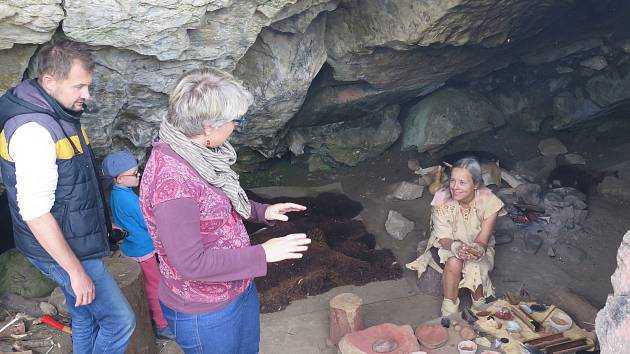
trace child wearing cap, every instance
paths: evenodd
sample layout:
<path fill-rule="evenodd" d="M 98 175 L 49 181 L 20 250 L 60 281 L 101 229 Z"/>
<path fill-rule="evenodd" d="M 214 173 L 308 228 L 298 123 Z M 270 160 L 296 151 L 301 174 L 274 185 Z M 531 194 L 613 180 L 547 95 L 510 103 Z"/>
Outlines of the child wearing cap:
<path fill-rule="evenodd" d="M 107 155 L 102 164 L 103 175 L 113 181 L 110 197 L 110 204 L 113 222 L 128 232 L 128 236 L 121 241 L 121 250 L 124 255 L 137 261 L 141 268 L 144 276 L 144 286 L 146 291 L 149 308 L 155 325 L 157 336 L 170 339 L 175 339 L 162 313 L 158 299 L 158 288 L 160 275 L 154 247 L 141 211 L 138 197 L 131 188 L 138 187 L 141 175 L 138 169 L 138 162 L 129 151 L 117 151 Z"/>

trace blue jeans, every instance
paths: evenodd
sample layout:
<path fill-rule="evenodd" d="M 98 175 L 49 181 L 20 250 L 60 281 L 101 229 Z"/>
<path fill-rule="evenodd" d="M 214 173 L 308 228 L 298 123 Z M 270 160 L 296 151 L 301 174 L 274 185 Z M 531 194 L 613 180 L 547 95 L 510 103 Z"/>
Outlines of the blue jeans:
<path fill-rule="evenodd" d="M 95 285 L 96 293 L 95 299 L 88 305 L 75 307 L 76 299 L 72 290 L 68 273 L 55 262 L 45 262 L 29 259 L 40 271 L 58 284 L 66 297 L 66 304 L 69 312 L 72 317 L 72 328 L 73 352 L 78 354 L 95 353 L 124 353 L 129 343 L 130 338 L 135 328 L 135 316 L 128 302 L 101 259 L 93 259 L 81 261 L 83 267 Z"/>
<path fill-rule="evenodd" d="M 175 334 L 177 343 L 186 354 L 255 354 L 259 352 L 260 329 L 259 314 L 260 306 L 257 291 L 253 281 L 247 290 L 236 299 L 224 307 L 212 312 L 199 314 L 188 314 L 173 310 L 161 303 L 162 310 L 171 330 Z"/>

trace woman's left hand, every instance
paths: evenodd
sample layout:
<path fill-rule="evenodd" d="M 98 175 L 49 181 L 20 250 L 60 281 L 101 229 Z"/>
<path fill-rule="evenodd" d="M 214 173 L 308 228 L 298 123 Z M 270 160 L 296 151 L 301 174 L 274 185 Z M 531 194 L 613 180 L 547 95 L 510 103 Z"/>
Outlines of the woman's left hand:
<path fill-rule="evenodd" d="M 476 242 L 473 243 L 473 244 L 469 246 L 469 251 L 468 251 L 471 257 L 471 260 L 475 261 L 479 261 L 485 254 L 486 250 L 485 246 L 482 245 Z"/>
<path fill-rule="evenodd" d="M 464 244 L 456 249 L 456 257 L 465 261 L 478 261 L 484 256 L 485 252 L 485 247 L 480 244 L 475 242 L 469 245 Z"/>
<path fill-rule="evenodd" d="M 277 203 L 279 204 L 270 205 L 265 211 L 265 219 L 270 221 L 275 220 L 284 221 L 288 221 L 288 217 L 285 214 L 289 212 L 306 210 L 306 207 L 298 204 L 292 203 Z"/>

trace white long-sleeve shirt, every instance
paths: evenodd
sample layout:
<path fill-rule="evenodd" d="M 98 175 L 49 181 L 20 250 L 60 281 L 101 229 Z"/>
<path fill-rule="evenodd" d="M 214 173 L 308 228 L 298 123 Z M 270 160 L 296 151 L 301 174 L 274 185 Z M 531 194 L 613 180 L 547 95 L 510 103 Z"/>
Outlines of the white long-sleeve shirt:
<path fill-rule="evenodd" d="M 51 135 L 44 127 L 37 123 L 33 122 L 22 125 L 16 129 L 9 142 L 8 152 L 15 164 L 17 199 L 19 213 L 26 222 L 50 212 L 55 200 L 55 193 L 58 177 L 56 161 L 56 146 Z"/>

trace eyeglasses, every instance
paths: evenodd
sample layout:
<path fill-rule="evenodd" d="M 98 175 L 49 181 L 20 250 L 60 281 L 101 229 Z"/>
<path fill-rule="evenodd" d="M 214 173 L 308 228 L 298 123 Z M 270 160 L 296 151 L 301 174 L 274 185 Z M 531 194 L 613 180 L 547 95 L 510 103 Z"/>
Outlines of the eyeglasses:
<path fill-rule="evenodd" d="M 243 117 L 242 117 L 232 120 L 232 123 L 234 123 L 236 128 L 240 130 L 244 129 L 246 123 L 246 119 Z"/>
<path fill-rule="evenodd" d="M 121 177 L 128 176 L 131 177 L 138 177 L 138 178 L 143 174 L 139 171 L 134 172 L 136 173 L 128 174 L 122 174 L 117 177 Z"/>

